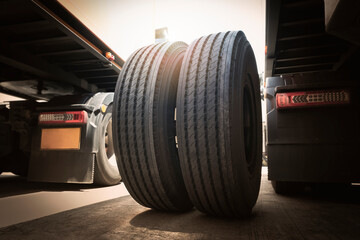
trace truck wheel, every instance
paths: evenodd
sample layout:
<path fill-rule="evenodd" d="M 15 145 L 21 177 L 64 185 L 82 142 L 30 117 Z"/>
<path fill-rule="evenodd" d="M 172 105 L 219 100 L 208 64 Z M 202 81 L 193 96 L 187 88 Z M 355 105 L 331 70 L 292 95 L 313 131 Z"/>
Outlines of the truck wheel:
<path fill-rule="evenodd" d="M 113 185 L 117 184 L 121 181 L 121 177 L 117 165 L 116 158 L 114 152 L 114 146 L 112 136 L 112 104 L 107 109 L 100 126 L 99 127 L 100 135 L 100 146 L 98 151 L 95 156 L 96 157 L 94 175 L 94 183 L 100 185 Z"/>
<path fill-rule="evenodd" d="M 190 197 L 196 208 L 207 214 L 221 216 L 248 216 L 257 199 L 259 190 L 261 174 L 262 137 L 259 80 L 255 59 L 251 46 L 242 32 L 229 32 L 209 35 L 194 41 L 188 48 L 183 61 L 179 79 L 177 103 L 177 134 L 181 167 L 186 187 Z"/>
<path fill-rule="evenodd" d="M 124 183 L 132 197 L 139 203 L 144 206 L 160 210 L 185 211 L 193 207 L 185 188 L 182 178 L 175 140 L 176 131 L 174 118 L 178 78 L 181 64 L 187 45 L 181 42 L 163 43 L 148 46 L 138 50 L 128 59 L 120 74 L 117 84 L 114 99 L 114 120 L 113 129 L 115 148 L 119 169 Z"/>

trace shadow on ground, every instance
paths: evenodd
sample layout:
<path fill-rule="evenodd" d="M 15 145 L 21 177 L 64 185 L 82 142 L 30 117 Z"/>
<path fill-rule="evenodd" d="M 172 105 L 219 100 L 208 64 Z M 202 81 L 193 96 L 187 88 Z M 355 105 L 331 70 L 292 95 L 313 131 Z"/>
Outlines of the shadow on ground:
<path fill-rule="evenodd" d="M 85 189 L 97 188 L 99 186 L 87 184 L 79 184 L 57 183 L 51 183 L 29 182 L 26 179 L 26 178 L 14 175 L 0 175 L 0 198 L 9 197 L 19 195 L 44 191 L 56 192 L 67 191 L 81 191 Z"/>
<path fill-rule="evenodd" d="M 275 194 L 269 181 L 263 176 L 260 194 L 251 217 L 247 219 L 235 219 L 210 217 L 194 209 L 186 213 L 168 213 L 151 210 L 136 203 L 130 196 L 122 197 L 27 222 L 0 229 L 0 239 L 43 239 L 277 239 L 359 239 L 360 233 L 360 189 L 357 185 L 347 189 L 323 188 L 304 189 L 302 193 L 287 196 Z"/>
<path fill-rule="evenodd" d="M 131 225 L 138 228 L 145 228 L 151 230 L 157 230 L 171 232 L 194 233 L 198 233 L 205 234 L 210 237 L 212 236 L 216 236 L 220 233 L 227 233 L 223 236 L 238 236 L 239 233 L 244 231 L 248 233 L 252 223 L 256 222 L 257 214 L 255 210 L 252 215 L 252 216 L 246 219 L 218 218 L 206 215 L 194 209 L 195 210 L 185 213 L 169 213 L 152 210 L 148 210 L 135 216 L 130 222 Z"/>

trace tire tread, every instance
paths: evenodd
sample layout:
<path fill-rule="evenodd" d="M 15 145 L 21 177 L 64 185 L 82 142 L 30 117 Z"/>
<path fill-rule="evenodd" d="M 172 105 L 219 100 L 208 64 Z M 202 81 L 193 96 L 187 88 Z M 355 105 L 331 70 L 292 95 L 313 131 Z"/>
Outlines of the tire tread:
<path fill-rule="evenodd" d="M 140 49 L 131 56 L 125 65 L 119 77 L 115 93 L 115 105 L 116 125 L 114 129 L 115 152 L 119 155 L 118 163 L 121 175 L 128 190 L 135 200 L 144 206 L 160 210 L 184 210 L 172 202 L 171 198 L 165 188 L 159 173 L 159 165 L 156 158 L 154 158 L 153 153 L 156 144 L 153 138 L 149 135 L 149 131 L 155 132 L 157 130 L 153 123 L 150 127 L 149 123 L 157 120 L 147 113 L 158 105 L 154 96 L 153 90 L 153 85 L 161 81 L 159 78 L 153 78 L 156 72 L 161 72 L 164 64 L 164 60 L 169 49 L 170 43 L 158 43 Z M 186 193 L 181 197 L 186 198 Z"/>
<path fill-rule="evenodd" d="M 185 183 L 190 197 L 199 210 L 210 215 L 225 216 L 238 216 L 243 214 L 238 206 L 234 183 L 235 170 L 231 169 L 231 157 L 226 149 L 231 143 L 229 138 L 231 126 L 229 126 L 229 110 L 231 103 L 229 97 L 229 86 L 234 79 L 230 79 L 228 74 L 229 58 L 232 64 L 237 61 L 232 58 L 234 52 L 238 50 L 236 44 L 241 32 L 228 32 L 224 33 L 212 34 L 198 39 L 190 45 L 184 58 L 180 76 L 177 103 L 179 122 L 176 127 L 179 141 L 179 154 Z"/>

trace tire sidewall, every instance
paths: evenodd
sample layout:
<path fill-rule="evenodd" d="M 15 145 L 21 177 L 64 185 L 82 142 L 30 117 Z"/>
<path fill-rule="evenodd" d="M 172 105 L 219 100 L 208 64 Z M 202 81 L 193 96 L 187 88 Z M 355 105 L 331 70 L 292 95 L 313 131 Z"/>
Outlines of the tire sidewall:
<path fill-rule="evenodd" d="M 114 166 L 109 163 L 105 147 L 105 135 L 106 129 L 108 125 L 112 118 L 112 105 L 109 105 L 99 125 L 99 148 L 97 153 L 96 154 L 96 166 L 95 171 L 99 171 L 95 173 L 95 177 L 97 181 L 98 179 L 100 183 L 111 185 L 119 183 L 121 179 L 117 165 Z"/>
<path fill-rule="evenodd" d="M 261 130 L 261 112 L 260 97 L 260 93 L 258 88 L 259 84 L 259 80 L 257 72 L 255 58 L 250 44 L 246 41 L 245 45 L 237 50 L 231 60 L 234 71 L 231 72 L 235 75 L 230 77 L 231 85 L 229 91 L 232 91 L 230 95 L 230 120 L 230 147 L 232 160 L 231 165 L 233 171 L 234 183 L 232 191 L 240 201 L 247 206 L 240 206 L 246 209 L 250 209 L 255 205 L 259 191 L 261 176 L 261 145 L 262 141 Z M 246 87 L 250 88 L 255 120 L 252 124 L 255 124 L 255 137 L 255 146 L 253 148 L 253 162 L 249 164 L 252 166 L 249 170 L 245 152 L 245 143 L 244 122 L 243 118 L 244 112 L 244 90 Z"/>

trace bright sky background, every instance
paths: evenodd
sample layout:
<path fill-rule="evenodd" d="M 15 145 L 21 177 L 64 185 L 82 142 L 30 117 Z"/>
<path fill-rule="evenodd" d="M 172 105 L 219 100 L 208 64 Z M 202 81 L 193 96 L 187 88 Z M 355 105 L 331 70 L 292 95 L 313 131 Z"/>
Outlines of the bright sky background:
<path fill-rule="evenodd" d="M 163 27 L 168 27 L 170 41 L 183 41 L 189 44 L 195 39 L 208 34 L 233 30 L 242 30 L 246 35 L 254 50 L 257 61 L 259 74 L 264 71 L 265 31 L 265 0 L 58 0 L 65 6 L 121 57 L 126 60 L 129 55 L 137 49 L 155 42 L 155 29 Z"/>

